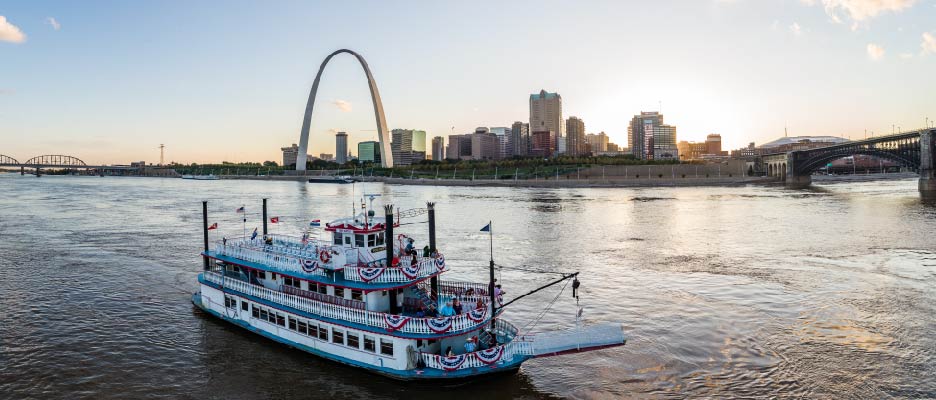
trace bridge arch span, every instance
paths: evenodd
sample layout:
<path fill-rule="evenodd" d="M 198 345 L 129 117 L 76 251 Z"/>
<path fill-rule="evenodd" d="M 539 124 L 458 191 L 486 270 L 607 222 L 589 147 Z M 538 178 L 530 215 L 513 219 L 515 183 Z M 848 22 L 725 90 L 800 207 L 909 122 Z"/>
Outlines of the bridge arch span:
<path fill-rule="evenodd" d="M 67 166 L 86 166 L 87 164 L 82 160 L 72 156 L 64 155 L 39 155 L 28 160 L 23 164 L 28 165 L 44 165 Z"/>
<path fill-rule="evenodd" d="M 811 174 L 833 161 L 839 159 L 857 155 L 865 155 L 872 156 L 894 162 L 913 171 L 917 171 L 920 167 L 919 163 L 895 153 L 885 151 L 860 149 L 850 152 L 850 154 L 828 154 L 818 157 L 811 158 L 797 167 L 797 174 Z"/>
<path fill-rule="evenodd" d="M 6 155 L 0 154 L 0 164 L 20 164 L 19 161 L 12 157 Z"/>
<path fill-rule="evenodd" d="M 374 110 L 380 147 L 382 167 L 393 167 L 392 155 L 384 111 L 377 86 L 367 63 L 361 55 L 351 50 L 345 49 L 340 49 L 327 56 L 321 64 L 312 86 L 305 111 L 302 125 L 296 165 L 296 171 L 306 170 L 306 162 L 308 146 L 308 140 L 311 118 L 320 81 L 323 71 L 330 60 L 335 56 L 342 53 L 353 55 L 360 63 L 365 73 L 370 91 Z"/>

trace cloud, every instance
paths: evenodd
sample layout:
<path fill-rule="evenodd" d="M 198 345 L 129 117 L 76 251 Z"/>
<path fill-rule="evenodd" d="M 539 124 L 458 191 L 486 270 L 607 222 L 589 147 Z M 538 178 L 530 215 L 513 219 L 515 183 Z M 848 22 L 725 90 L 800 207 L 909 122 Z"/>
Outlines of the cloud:
<path fill-rule="evenodd" d="M 56 20 L 54 17 L 47 17 L 46 22 L 47 24 L 51 25 L 54 30 L 58 31 L 61 27 L 61 26 Z"/>
<path fill-rule="evenodd" d="M 340 111 L 344 112 L 348 112 L 352 111 L 352 105 L 349 101 L 342 100 L 338 99 L 340 100 L 335 100 L 332 102 Z"/>
<path fill-rule="evenodd" d="M 883 58 L 885 53 L 884 48 L 878 45 L 871 43 L 867 44 L 867 51 L 868 57 L 872 60 L 877 61 Z"/>
<path fill-rule="evenodd" d="M 789 29 L 792 34 L 796 36 L 801 36 L 802 34 L 802 29 L 800 25 L 796 22 L 793 23 L 793 24 L 789 26 Z"/>
<path fill-rule="evenodd" d="M 930 53 L 936 54 L 936 35 L 926 32 L 922 34 L 922 40 L 921 46 L 923 54 L 932 54 Z"/>
<path fill-rule="evenodd" d="M 4 16 L 0 15 L 0 41 L 3 41 L 15 43 L 21 43 L 26 40 L 26 36 L 19 28 L 12 24 L 8 22 Z"/>
<path fill-rule="evenodd" d="M 0 95 L 11 95 L 15 94 L 15 90 L 13 89 L 8 89 L 0 88 Z"/>
<path fill-rule="evenodd" d="M 918 1 L 916 0 L 800 0 L 805 4 L 810 5 L 821 4 L 826 12 L 834 22 L 841 23 L 846 17 L 857 23 L 876 17 L 881 14 L 887 12 L 899 12 L 911 7 Z"/>

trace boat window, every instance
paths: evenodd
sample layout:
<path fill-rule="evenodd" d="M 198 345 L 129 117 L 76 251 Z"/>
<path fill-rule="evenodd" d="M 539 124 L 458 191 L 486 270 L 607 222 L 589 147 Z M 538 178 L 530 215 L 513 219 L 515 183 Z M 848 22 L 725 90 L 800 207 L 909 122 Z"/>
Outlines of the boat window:
<path fill-rule="evenodd" d="M 351 298 L 354 300 L 363 301 L 363 292 L 360 290 L 351 289 Z"/>
<path fill-rule="evenodd" d="M 360 234 L 356 234 L 355 237 L 355 246 L 358 247 L 365 247 L 365 235 Z"/>
<path fill-rule="evenodd" d="M 357 333 L 353 333 L 349 331 L 348 333 L 347 331 L 347 346 L 350 347 L 355 348 L 355 349 L 359 348 L 359 338 Z"/>
<path fill-rule="evenodd" d="M 267 320 L 268 319 L 268 315 L 266 310 L 261 308 L 260 311 L 260 319 L 265 320 Z"/>
<path fill-rule="evenodd" d="M 307 334 L 307 324 L 303 321 L 299 320 L 297 324 L 298 328 L 298 332 L 303 334 Z"/>
<path fill-rule="evenodd" d="M 318 289 L 318 293 L 323 294 L 327 294 L 327 285 L 321 284 L 317 284 Z"/>
<path fill-rule="evenodd" d="M 252 314 L 254 318 L 259 318 L 260 316 L 259 309 L 260 308 L 255 305 L 253 305 L 252 308 Z"/>
<path fill-rule="evenodd" d="M 363 338 L 364 345 L 364 349 L 365 351 L 376 352 L 375 346 L 375 342 L 374 338 L 370 336 L 364 335 L 364 340 Z"/>
<path fill-rule="evenodd" d="M 336 286 L 334 290 L 335 296 L 340 298 L 344 298 L 344 288 Z"/>
<path fill-rule="evenodd" d="M 351 236 L 353 235 L 345 235 L 344 238 L 344 244 L 350 246 L 351 244 L 352 238 Z"/>
<path fill-rule="evenodd" d="M 243 311 L 248 311 L 249 307 L 247 302 L 246 301 L 242 301 L 241 303 L 241 307 Z"/>
<path fill-rule="evenodd" d="M 328 329 L 323 326 L 319 326 L 318 333 L 319 340 L 320 339 L 326 341 L 328 340 Z"/>
<path fill-rule="evenodd" d="M 336 245 L 341 245 L 342 243 L 342 234 L 337 232 L 334 232 L 334 242 L 332 242 Z"/>
<path fill-rule="evenodd" d="M 376 235 L 372 234 L 368 234 L 370 235 L 367 235 L 367 245 L 368 247 L 372 247 L 376 246 Z"/>
<path fill-rule="evenodd" d="M 318 335 L 318 328 L 317 324 L 309 323 L 308 328 L 308 335 L 312 337 L 317 337 Z"/>
<path fill-rule="evenodd" d="M 393 356 L 393 342 L 382 338 L 380 340 L 380 353 L 384 355 Z"/>
<path fill-rule="evenodd" d="M 333 328 L 332 333 L 332 342 L 338 344 L 344 344 L 344 332 Z"/>
<path fill-rule="evenodd" d="M 276 323 L 281 326 L 286 326 L 285 320 L 285 316 L 282 314 L 277 313 L 276 316 Z"/>
<path fill-rule="evenodd" d="M 378 233 L 377 234 L 376 245 L 380 246 L 385 244 L 384 237 L 384 232 L 380 232 Z"/>
<path fill-rule="evenodd" d="M 294 318 L 290 317 L 288 318 L 288 322 L 289 326 L 288 329 L 293 330 L 297 330 L 297 320 Z"/>

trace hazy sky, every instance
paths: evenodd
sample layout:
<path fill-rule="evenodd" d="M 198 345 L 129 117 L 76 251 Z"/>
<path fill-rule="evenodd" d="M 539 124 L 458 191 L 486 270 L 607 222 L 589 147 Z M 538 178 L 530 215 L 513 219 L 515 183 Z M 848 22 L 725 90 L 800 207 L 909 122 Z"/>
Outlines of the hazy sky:
<path fill-rule="evenodd" d="M 478 126 L 508 126 L 515 120 L 528 121 L 528 96 L 544 89 L 562 94 L 565 116 L 580 116 L 589 132 L 606 131 L 613 142 L 626 145 L 626 123 L 635 113 L 662 108 L 666 122 L 677 126 L 679 140 L 701 140 L 711 132 L 721 133 L 726 148 L 782 137 L 786 125 L 791 135 L 831 135 L 860 138 L 866 130 L 888 134 L 893 126 L 922 127 L 925 118 L 936 119 L 936 0 L 859 0 L 515 1 L 386 1 L 268 2 L 246 1 L 19 1 L 0 2 L 0 153 L 24 160 L 39 154 L 71 154 L 95 163 L 126 163 L 132 160 L 158 161 L 160 143 L 167 145 L 166 161 L 197 162 L 282 160 L 279 148 L 298 141 L 303 110 L 317 68 L 325 56 L 339 47 L 356 50 L 368 60 L 380 90 L 390 128 L 423 128 L 429 137 L 469 132 Z M 352 143 L 377 138 L 365 77 L 352 56 L 334 58 L 325 72 L 313 121 L 309 153 L 334 153 L 334 130 L 348 131 Z"/>

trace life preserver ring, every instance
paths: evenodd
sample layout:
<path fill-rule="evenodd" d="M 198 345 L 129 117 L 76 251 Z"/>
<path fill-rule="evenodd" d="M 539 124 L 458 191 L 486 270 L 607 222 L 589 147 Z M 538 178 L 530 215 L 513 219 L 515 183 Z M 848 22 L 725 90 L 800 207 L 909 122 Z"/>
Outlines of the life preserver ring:
<path fill-rule="evenodd" d="M 320 250 L 319 257 L 323 264 L 324 263 L 328 263 L 330 261 L 331 257 L 331 256 L 328 250 Z"/>

